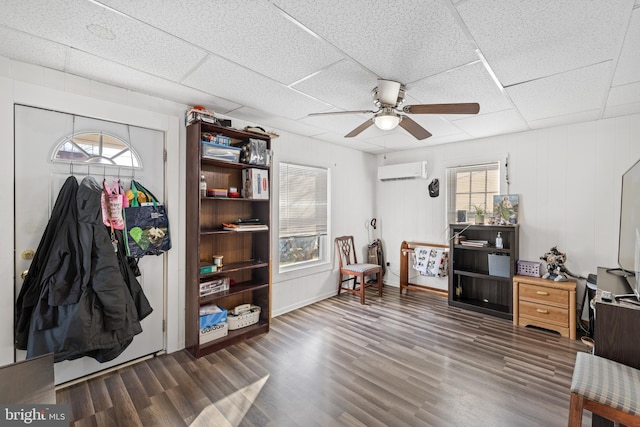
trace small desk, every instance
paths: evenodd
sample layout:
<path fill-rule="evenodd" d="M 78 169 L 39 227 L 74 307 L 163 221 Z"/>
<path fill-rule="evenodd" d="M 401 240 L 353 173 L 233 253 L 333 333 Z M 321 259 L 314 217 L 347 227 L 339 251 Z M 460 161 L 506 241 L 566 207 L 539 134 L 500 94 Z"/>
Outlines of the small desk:
<path fill-rule="evenodd" d="M 516 275 L 513 280 L 513 321 L 514 325 L 526 326 L 531 325 L 558 332 L 563 336 L 572 339 L 576 339 L 576 282 L 572 280 L 559 282 L 542 278 Z"/>

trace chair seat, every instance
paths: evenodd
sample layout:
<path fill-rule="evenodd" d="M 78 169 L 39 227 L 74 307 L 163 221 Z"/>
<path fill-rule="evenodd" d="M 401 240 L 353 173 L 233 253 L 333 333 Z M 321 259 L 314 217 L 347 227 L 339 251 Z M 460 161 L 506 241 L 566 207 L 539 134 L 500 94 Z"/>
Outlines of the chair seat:
<path fill-rule="evenodd" d="M 381 266 L 376 264 L 360 263 L 357 264 L 350 264 L 343 267 L 343 270 L 347 271 L 346 270 L 359 273 L 363 273 L 367 271 L 369 271 L 381 269 Z"/>
<path fill-rule="evenodd" d="M 607 406 L 628 414 L 636 416 L 640 416 L 640 370 L 597 356 L 586 353 L 578 353 L 576 360 L 571 387 L 571 392 L 591 401 Z"/>

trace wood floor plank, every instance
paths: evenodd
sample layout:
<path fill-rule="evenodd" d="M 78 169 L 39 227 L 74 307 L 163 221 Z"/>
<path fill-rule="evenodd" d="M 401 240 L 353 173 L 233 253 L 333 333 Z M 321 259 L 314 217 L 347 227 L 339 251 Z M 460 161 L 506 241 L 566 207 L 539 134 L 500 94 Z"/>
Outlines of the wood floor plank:
<path fill-rule="evenodd" d="M 372 291 L 367 291 L 367 305 L 359 305 L 359 298 L 349 295 L 330 298 L 273 319 L 270 332 L 196 360 L 185 351 L 160 356 L 58 391 L 58 403 L 70 403 L 75 426 L 167 425 L 174 426 L 399 426 L 562 426 L 567 424 L 570 384 L 577 351 L 590 351 L 580 342 L 535 329 L 516 327 L 509 321 L 449 306 L 445 298 L 416 292 L 400 296 L 395 288 L 385 288 L 381 299 Z M 585 411 L 582 426 L 591 425 L 591 415 Z"/>

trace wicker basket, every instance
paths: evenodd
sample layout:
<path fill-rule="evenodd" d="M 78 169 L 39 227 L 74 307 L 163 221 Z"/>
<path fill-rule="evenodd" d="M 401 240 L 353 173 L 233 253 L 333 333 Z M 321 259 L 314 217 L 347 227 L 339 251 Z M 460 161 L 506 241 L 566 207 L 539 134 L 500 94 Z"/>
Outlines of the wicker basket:
<path fill-rule="evenodd" d="M 519 275 L 537 277 L 541 277 L 540 270 L 541 264 L 540 262 L 536 262 L 521 260 L 517 260 L 517 274 Z"/>

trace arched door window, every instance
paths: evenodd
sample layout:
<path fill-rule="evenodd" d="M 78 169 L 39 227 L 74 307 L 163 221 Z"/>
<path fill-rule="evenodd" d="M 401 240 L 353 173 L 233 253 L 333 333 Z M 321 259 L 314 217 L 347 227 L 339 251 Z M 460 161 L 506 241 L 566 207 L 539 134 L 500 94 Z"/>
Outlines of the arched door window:
<path fill-rule="evenodd" d="M 126 167 L 138 169 L 142 167 L 142 163 L 140 158 L 133 148 L 125 141 L 114 135 L 99 131 L 90 131 L 88 132 L 83 132 L 68 136 L 58 143 L 56 148 L 53 152 L 52 161 L 57 162 L 66 162 L 82 164 L 97 164 L 111 166 Z"/>

